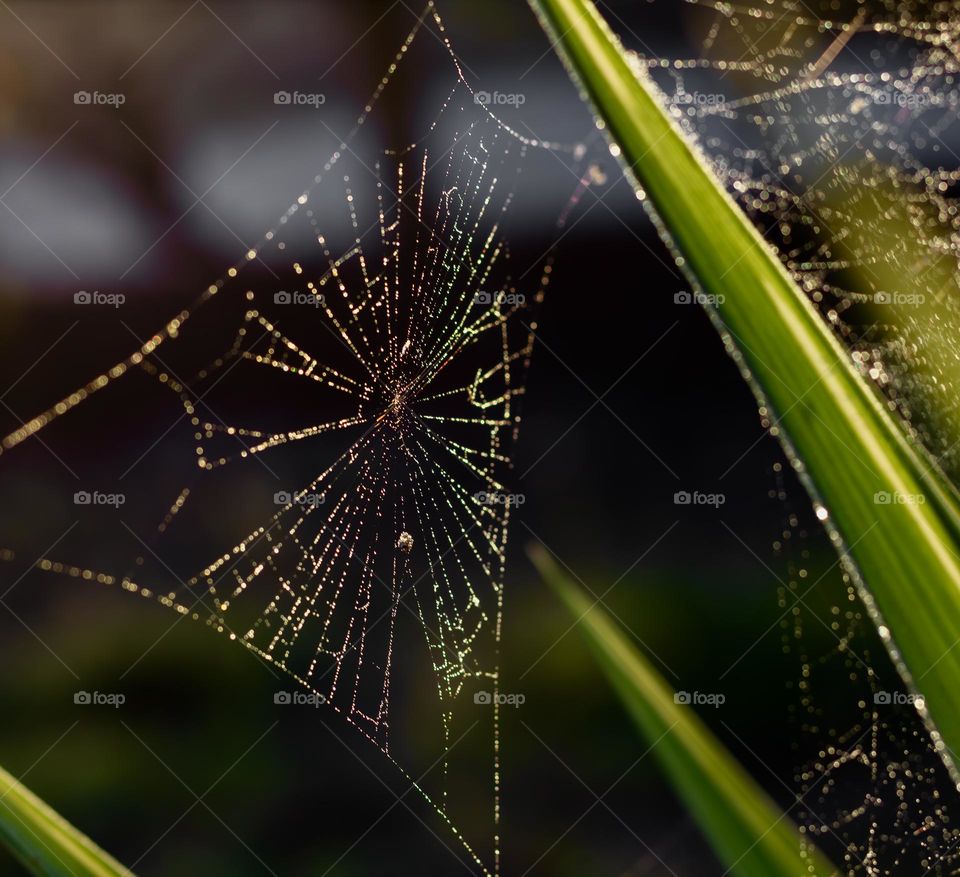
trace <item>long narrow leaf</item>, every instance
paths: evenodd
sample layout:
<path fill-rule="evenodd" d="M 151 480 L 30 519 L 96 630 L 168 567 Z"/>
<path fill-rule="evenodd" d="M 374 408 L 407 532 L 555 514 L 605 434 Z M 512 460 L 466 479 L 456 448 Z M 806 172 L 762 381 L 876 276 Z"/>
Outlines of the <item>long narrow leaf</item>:
<path fill-rule="evenodd" d="M 720 302 L 710 313 L 762 403 L 772 409 L 796 467 L 818 505 L 818 513 L 855 574 L 862 595 L 906 684 L 923 697 L 917 699 L 955 781 L 960 779 L 948 747 L 960 750 L 960 519 L 955 492 L 923 452 L 910 445 L 871 387 L 855 370 L 850 357 L 765 242 L 722 187 L 703 158 L 666 114 L 655 84 L 636 69 L 590 0 L 530 0 L 572 74 L 604 121 L 628 169 L 643 190 L 663 232 L 680 253 L 691 276 Z"/>
<path fill-rule="evenodd" d="M 16 857 L 30 873 L 44 877 L 133 877 L 132 873 L 81 833 L 7 772 L 0 768 L 0 840 Z"/>
<path fill-rule="evenodd" d="M 571 611 L 606 673 L 673 785 L 691 811 L 724 865 L 739 877 L 795 877 L 804 873 L 821 877 L 839 873 L 809 842 L 805 842 L 794 823 L 786 817 L 686 704 L 676 704 L 672 688 L 628 640 L 602 608 L 565 575 L 542 548 L 533 545 L 529 554 L 540 572 Z"/>

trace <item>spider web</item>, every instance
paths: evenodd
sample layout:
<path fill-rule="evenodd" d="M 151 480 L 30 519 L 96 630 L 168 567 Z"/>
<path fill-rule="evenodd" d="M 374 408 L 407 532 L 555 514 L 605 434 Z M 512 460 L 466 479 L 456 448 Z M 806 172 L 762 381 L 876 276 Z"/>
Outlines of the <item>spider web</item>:
<path fill-rule="evenodd" d="M 854 366 L 875 386 L 910 437 L 925 451 L 930 468 L 957 484 L 960 471 L 960 420 L 957 416 L 960 321 L 959 129 L 957 111 L 959 4 L 897 0 L 777 0 L 737 3 L 691 0 L 684 4 L 654 3 L 650 16 L 678 16 L 677 28 L 627 30 L 636 69 L 661 86 L 673 115 L 848 349 Z M 960 839 L 950 817 L 958 805 L 956 788 L 922 721 L 922 699 L 901 691 L 903 702 L 888 702 L 902 688 L 871 620 L 855 569 L 837 575 L 825 604 L 812 609 L 802 599 L 810 589 L 812 533 L 821 526 L 808 507 L 791 501 L 779 463 L 773 495 L 782 505 L 784 521 L 773 547 L 789 566 L 789 581 L 781 592 L 783 650 L 797 658 L 795 719 L 798 752 L 815 752 L 795 773 L 800 803 L 795 813 L 807 833 L 829 847 L 837 843 L 850 874 L 958 874 Z M 686 33 L 690 50 L 647 42 L 657 33 Z M 767 409 L 760 407 L 761 423 L 777 436 Z M 802 465 L 788 450 L 789 465 L 802 474 Z"/>
<path fill-rule="evenodd" d="M 800 763 L 795 774 L 797 800 L 792 815 L 817 844 L 836 851 L 832 860 L 843 863 L 847 874 L 882 875 L 920 874 L 941 877 L 956 874 L 960 863 L 960 833 L 952 820 L 960 799 L 923 722 L 886 656 L 885 646 L 860 599 L 857 584 L 849 573 L 826 571 L 815 575 L 817 525 L 805 496 L 794 501 L 784 475 L 784 463 L 774 465 L 776 489 L 770 493 L 780 505 L 782 529 L 774 543 L 774 552 L 788 572 L 779 590 L 781 648 L 797 675 L 786 683 L 794 699 L 788 713 L 794 733 L 793 748 Z"/>
<path fill-rule="evenodd" d="M 223 276 L 129 355 L 12 432 L 2 441 L 1 464 L 22 444 L 79 407 L 96 406 L 103 457 L 138 414 L 147 420 L 143 453 L 159 457 L 121 476 L 127 514 L 153 515 L 155 535 L 138 543 L 125 574 L 101 566 L 104 539 L 93 538 L 69 559 L 45 554 L 36 564 L 40 570 L 114 586 L 163 605 L 228 637 L 289 676 L 345 719 L 388 757 L 442 817 L 482 873 L 499 872 L 499 644 L 509 519 L 516 498 L 510 492 L 511 451 L 517 436 L 536 319 L 552 269 L 549 255 L 524 283 L 515 282 L 504 226 L 528 153 L 565 150 L 579 163 L 585 150 L 522 137 L 490 112 L 468 86 L 432 2 L 410 32 L 351 132 L 273 229 Z M 435 40 L 420 36 L 441 59 L 431 68 L 446 94 L 428 129 L 401 147 L 384 150 L 365 137 L 384 91 L 400 77 L 417 36 L 429 29 Z M 397 723 L 396 697 L 409 699 L 418 727 L 433 719 L 432 747 L 409 745 Z M 458 826 L 484 809 L 494 824 L 493 839 L 467 838 Z M 126 386 L 126 422 L 101 391 Z M 182 414 L 165 432 L 154 414 L 173 406 Z M 470 773 L 478 759 L 488 765 L 485 779 Z M 224 528 L 236 535 L 222 544 Z"/>

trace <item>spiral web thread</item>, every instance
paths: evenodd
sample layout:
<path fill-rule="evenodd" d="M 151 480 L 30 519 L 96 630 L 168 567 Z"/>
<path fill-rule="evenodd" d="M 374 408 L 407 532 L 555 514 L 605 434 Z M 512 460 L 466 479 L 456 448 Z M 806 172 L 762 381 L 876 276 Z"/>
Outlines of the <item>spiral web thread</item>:
<path fill-rule="evenodd" d="M 193 430 L 194 476 L 165 502 L 157 534 L 173 531 L 214 473 L 318 441 L 328 460 L 307 482 L 277 497 L 276 511 L 172 589 L 46 556 L 37 562 L 39 569 L 113 586 L 158 602 L 223 634 L 289 675 L 347 720 L 394 763 L 439 814 L 483 873 L 499 873 L 499 773 L 498 658 L 510 500 L 508 478 L 536 325 L 535 312 L 550 278 L 549 258 L 525 289 L 515 288 L 501 226 L 528 150 L 567 148 L 524 137 L 499 120 L 473 96 L 431 2 L 409 34 L 349 135 L 316 178 L 256 247 L 130 355 L 4 438 L 0 463 L 20 444 L 110 385 L 136 374 L 145 375 L 176 398 Z M 369 168 L 351 146 L 419 36 L 428 27 L 444 42 L 450 65 L 450 91 L 424 137 L 397 149 L 383 150 Z M 391 729 L 391 684 L 400 661 L 398 631 L 414 619 L 434 677 L 442 731 L 441 780 L 423 784 L 400 763 Z M 447 797 L 447 754 L 469 729 L 461 714 L 475 708 L 478 691 L 490 692 L 492 774 L 493 842 L 483 854 L 461 833 Z M 277 378 L 313 393 L 325 419 L 289 430 L 221 420 L 202 401 L 224 382 L 251 389 Z M 237 321 L 233 343 L 190 373 L 172 366 L 195 321 L 226 300 L 224 319 Z M 339 198 L 348 247 L 335 250 L 313 208 Z M 265 295 L 247 277 L 262 265 L 277 279 Z M 454 131 L 454 144 L 443 143 L 445 125 Z"/>

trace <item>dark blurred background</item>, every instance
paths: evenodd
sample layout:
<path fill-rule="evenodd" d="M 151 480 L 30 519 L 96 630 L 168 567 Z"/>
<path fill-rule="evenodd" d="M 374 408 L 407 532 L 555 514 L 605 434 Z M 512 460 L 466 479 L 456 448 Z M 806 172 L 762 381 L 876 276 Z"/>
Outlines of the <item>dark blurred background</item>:
<path fill-rule="evenodd" d="M 801 660 L 833 651 L 836 634 L 812 620 L 800 638 L 790 589 L 822 579 L 805 603 L 826 617 L 847 592 L 833 555 L 747 388 L 701 308 L 685 301 L 688 287 L 614 161 L 603 154 L 590 118 L 527 6 L 519 0 L 439 1 L 449 36 L 475 88 L 527 96 L 523 107 L 504 107 L 505 119 L 531 137 L 592 144 L 604 182 L 588 188 L 562 232 L 532 369 L 516 462 L 516 487 L 527 499 L 513 519 L 503 639 L 503 691 L 524 693 L 524 706 L 504 712 L 502 864 L 505 874 L 711 875 L 722 871 L 603 680 L 566 612 L 533 573 L 523 548 L 538 539 L 595 591 L 604 601 L 679 690 L 725 693 L 726 704 L 704 717 L 778 802 L 793 805 L 796 770 L 844 720 L 849 675 L 840 660 L 832 697 L 839 706 L 814 733 L 797 719 Z M 350 127 L 421 10 L 401 2 L 11 2 L 0 7 L 0 352 L 3 435 L 113 363 L 185 305 L 245 252 L 309 183 Z M 244 650 L 123 591 L 30 570 L 42 552 L 71 559 L 65 545 L 50 551 L 76 510 L 56 508 L 54 498 L 106 468 L 126 468 L 164 427 L 111 406 L 109 388 L 99 400 L 0 457 L 0 481 L 29 505 L 4 507 L 0 546 L 16 552 L 3 566 L 0 763 L 140 874 L 454 874 L 472 871 L 453 836 L 354 729 L 323 709 L 274 707 L 275 678 Z M 636 31 L 667 57 L 700 45 L 709 22 L 686 3 L 601 3 L 631 45 Z M 527 189 L 511 239 L 517 263 L 533 265 L 556 237 L 555 208 L 575 189 L 577 178 L 558 164 L 539 199 Z M 397 122 L 434 117 L 442 100 L 436 67 L 414 56 L 420 88 L 388 96 Z M 79 289 L 124 294 L 123 310 L 78 310 L 72 297 Z M 323 111 L 274 105 L 278 89 L 324 92 Z M 79 689 L 124 692 L 123 708 L 73 705 Z M 676 505 L 677 491 L 724 494 L 722 508 Z M 123 96 L 122 105 L 75 103 L 80 91 Z M 95 530 L 103 544 L 130 538 L 106 518 Z M 76 424 L 110 439 L 107 460 L 95 439 L 77 440 Z M 482 838 L 488 824 L 464 827 Z"/>

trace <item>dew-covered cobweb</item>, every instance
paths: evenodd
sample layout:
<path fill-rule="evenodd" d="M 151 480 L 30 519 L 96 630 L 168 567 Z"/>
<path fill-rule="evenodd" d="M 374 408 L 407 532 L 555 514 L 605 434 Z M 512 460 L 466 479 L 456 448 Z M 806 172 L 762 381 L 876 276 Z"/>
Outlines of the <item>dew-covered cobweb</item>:
<path fill-rule="evenodd" d="M 169 466 L 156 465 L 147 499 L 161 507 L 156 531 L 198 562 L 182 577 L 156 567 L 148 545 L 129 575 L 51 556 L 38 561 L 40 568 L 118 586 L 159 602 L 235 640 L 318 695 L 396 763 L 445 819 L 484 872 L 499 870 L 498 709 L 475 710 L 474 694 L 495 691 L 508 524 L 511 445 L 516 437 L 536 315 L 551 269 L 549 258 L 522 285 L 514 280 L 502 226 L 529 153 L 565 147 L 529 139 L 477 105 L 449 50 L 449 89 L 431 128 L 412 143 L 366 156 L 354 136 L 365 128 L 424 27 L 445 40 L 440 20 L 430 8 L 401 49 L 351 134 L 261 244 L 132 354 L 4 439 L 0 466 L 22 443 L 79 406 L 95 405 L 114 383 L 140 381 L 180 407 L 187 432 Z M 659 83 L 675 116 L 847 346 L 855 363 L 948 478 L 960 477 L 958 236 L 960 3 L 901 0 L 655 0 L 638 9 L 658 26 L 628 28 L 614 7 L 603 7 L 642 72 Z M 783 650 L 796 655 L 797 807 L 790 812 L 810 836 L 841 848 L 849 874 L 960 874 L 960 837 L 952 822 L 958 795 L 915 709 L 876 698 L 894 675 L 849 574 L 837 573 L 837 598 L 817 616 L 795 596 L 806 594 L 814 524 L 808 508 L 795 508 L 780 471 L 772 493 L 785 518 L 774 545 L 791 572 L 781 598 Z M 492 843 L 460 835 L 456 807 L 448 798 L 456 746 L 482 716 L 492 765 L 485 789 L 494 825 Z M 391 721 L 396 699 L 426 677 L 434 688 L 442 778 L 420 783 Z M 232 492 L 232 473 L 240 466 L 303 474 L 257 500 Z M 212 512 L 252 524 L 212 552 L 201 521 Z M 850 716 L 821 698 L 819 679 L 845 679 Z M 301 419 L 277 425 L 274 399 L 296 400 Z M 422 672 L 398 673 L 400 659 L 426 644 Z M 171 479 L 186 459 L 195 475 L 181 484 Z M 809 629 L 831 631 L 828 650 L 809 636 Z M 199 507 L 197 529 L 184 530 L 183 518 Z M 573 165 L 585 157 L 582 146 L 564 156 Z"/>
<path fill-rule="evenodd" d="M 849 350 L 853 362 L 926 453 L 931 469 L 939 467 L 955 485 L 960 474 L 960 370 L 960 268 L 958 76 L 960 72 L 960 3 L 901 0 L 771 0 L 761 3 L 690 0 L 686 3 L 654 2 L 647 14 L 660 17 L 661 27 L 648 30 L 607 10 L 640 72 L 660 85 L 673 114 Z M 781 594 L 783 649 L 798 660 L 794 712 L 798 764 L 793 817 L 853 875 L 960 874 L 960 835 L 953 821 L 959 803 L 955 786 L 915 708 L 916 695 L 903 690 L 863 604 L 855 571 L 837 572 L 815 587 L 832 595 L 811 606 L 811 559 L 820 528 L 808 505 L 789 492 L 783 469 L 803 467 L 794 457 L 778 466 L 772 495 L 782 512 L 782 527 L 772 541 L 790 572 Z M 651 35 L 684 33 L 683 49 L 673 37 L 659 45 Z M 765 408 L 760 408 L 763 426 L 778 433 Z M 663 17 L 677 16 L 677 30 L 662 27 Z"/>
<path fill-rule="evenodd" d="M 504 229 L 531 153 L 560 153 L 571 168 L 583 164 L 585 149 L 533 140 L 510 128 L 477 99 L 463 75 L 432 3 L 409 33 L 350 133 L 272 229 L 216 282 L 127 356 L 31 419 L 3 439 L 0 465 L 14 466 L 21 444 L 94 406 L 99 454 L 106 458 L 136 435 L 142 450 L 121 478 L 127 516 L 137 509 L 153 515 L 154 533 L 136 539 L 129 566 L 103 567 L 104 538 L 93 538 L 85 559 L 53 550 L 36 562 L 41 570 L 116 587 L 159 603 L 237 642 L 341 715 L 394 763 L 444 819 L 481 873 L 499 872 L 499 644 L 511 492 L 511 453 L 517 435 L 537 316 L 552 271 L 549 251 L 514 271 Z M 429 125 L 409 142 L 383 149 L 376 115 L 414 50 L 433 53 L 431 87 L 442 94 Z M 434 746 L 409 747 L 395 725 L 396 701 L 405 697 Z M 466 821 L 493 826 L 486 836 L 468 836 L 460 827 Z M 236 534 L 226 545 L 214 540 L 226 528 Z M 486 765 L 479 779 L 466 760 Z M 129 384 L 127 402 L 112 401 Z"/>

